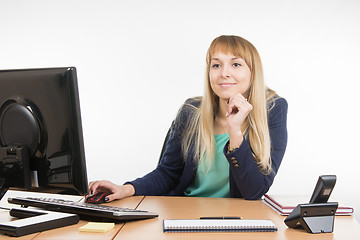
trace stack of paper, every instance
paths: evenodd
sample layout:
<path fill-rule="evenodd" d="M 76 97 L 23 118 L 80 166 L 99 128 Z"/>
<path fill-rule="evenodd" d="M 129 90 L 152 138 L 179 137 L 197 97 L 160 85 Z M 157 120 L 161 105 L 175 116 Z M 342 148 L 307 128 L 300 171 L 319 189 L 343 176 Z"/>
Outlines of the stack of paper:
<path fill-rule="evenodd" d="M 282 215 L 289 215 L 298 204 L 302 204 L 306 203 L 310 200 L 305 198 L 307 197 L 306 196 L 300 195 L 277 195 L 265 194 L 263 200 L 263 202 Z M 354 211 L 355 210 L 351 207 L 347 207 L 343 206 L 340 205 L 336 211 L 336 215 L 352 215 Z"/>

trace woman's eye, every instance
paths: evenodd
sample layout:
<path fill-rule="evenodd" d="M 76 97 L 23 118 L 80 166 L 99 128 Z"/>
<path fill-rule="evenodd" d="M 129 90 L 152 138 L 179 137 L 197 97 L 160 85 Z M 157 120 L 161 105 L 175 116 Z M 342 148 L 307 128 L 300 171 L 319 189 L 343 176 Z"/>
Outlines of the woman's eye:
<path fill-rule="evenodd" d="M 218 68 L 222 65 L 218 64 L 213 64 L 212 67 L 214 68 Z"/>
<path fill-rule="evenodd" d="M 233 63 L 233 66 L 238 67 L 242 65 L 239 63 Z"/>

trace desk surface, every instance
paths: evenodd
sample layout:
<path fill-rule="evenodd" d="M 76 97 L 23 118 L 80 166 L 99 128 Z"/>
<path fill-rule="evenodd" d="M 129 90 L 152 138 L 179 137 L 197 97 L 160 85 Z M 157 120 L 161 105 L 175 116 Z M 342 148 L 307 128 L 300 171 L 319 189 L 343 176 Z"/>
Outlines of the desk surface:
<path fill-rule="evenodd" d="M 7 239 L 28 240 L 33 239 L 37 240 L 42 239 L 50 240 L 55 239 L 59 240 L 68 239 L 83 239 L 89 240 L 93 239 L 96 240 L 109 239 L 113 239 L 118 233 L 124 225 L 126 223 L 120 223 L 115 225 L 115 228 L 105 233 L 99 233 L 79 232 L 78 229 L 89 222 L 81 220 L 78 224 L 68 226 L 60 228 L 54 229 L 39 233 L 36 233 L 16 238 L 0 234 L 0 240 Z M 125 198 L 121 200 L 105 204 L 107 205 L 136 209 L 141 201 L 144 199 L 144 196 L 134 196 L 136 197 Z M 11 216 L 10 218 L 8 211 L 0 211 L 0 221 L 6 222 L 10 220 Z"/>
<path fill-rule="evenodd" d="M 127 239 L 125 240 L 138 239 L 146 234 L 146 239 L 239 239 L 241 235 L 245 239 L 315 239 L 360 239 L 360 226 L 352 216 L 336 216 L 335 220 L 334 233 L 311 234 L 301 229 L 290 229 L 284 223 L 285 217 L 278 214 L 259 200 L 257 201 L 248 201 L 243 199 L 227 198 L 202 198 L 180 197 L 153 197 L 147 196 L 141 203 L 139 208 L 146 209 L 159 213 L 159 217 L 155 219 L 151 219 L 135 222 L 128 222 L 124 226 L 114 240 Z M 271 219 L 278 228 L 278 232 L 250 232 L 208 233 L 163 233 L 162 228 L 162 219 L 193 219 L 202 216 L 240 216 L 244 219 Z"/>
<path fill-rule="evenodd" d="M 175 197 L 137 196 L 116 201 L 108 204 L 114 206 L 136 208 L 159 213 L 159 218 L 116 224 L 115 228 L 106 233 L 93 233 L 79 232 L 78 228 L 86 224 L 88 222 L 82 221 L 75 225 L 51 230 L 45 232 L 32 234 L 22 237 L 16 239 L 91 239 L 113 239 L 117 240 L 124 239 L 128 240 L 135 239 L 137 240 L 146 237 L 146 239 L 234 239 L 238 239 L 241 237 L 248 239 L 332 239 L 360 239 L 360 226 L 352 216 L 336 216 L 334 229 L 334 233 L 315 234 L 311 234 L 301 229 L 289 229 L 283 222 L 285 217 L 280 215 L 264 204 L 260 201 L 249 201 L 241 199 L 227 198 L 205 198 L 183 197 Z M 240 216 L 246 219 L 271 219 L 278 228 L 278 232 L 261 232 L 257 233 L 253 232 L 227 233 L 163 233 L 162 228 L 162 223 L 163 219 L 193 219 L 202 216 Z M 16 238 L 0 235 L 0 239 L 14 239 Z M 4 213 L 1 213 L 0 218 Z"/>

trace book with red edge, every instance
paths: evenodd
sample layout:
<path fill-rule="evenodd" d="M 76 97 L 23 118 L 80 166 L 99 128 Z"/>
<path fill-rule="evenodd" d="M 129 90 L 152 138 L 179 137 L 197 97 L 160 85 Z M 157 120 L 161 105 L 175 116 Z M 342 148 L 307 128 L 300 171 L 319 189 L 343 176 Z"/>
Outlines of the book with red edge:
<path fill-rule="evenodd" d="M 289 215 L 298 204 L 303 203 L 307 203 L 308 201 L 304 195 L 281 195 L 265 194 L 262 201 L 267 205 L 280 214 L 285 216 Z M 351 207 L 345 206 L 341 206 L 341 203 L 337 210 L 335 215 L 339 216 L 340 215 L 351 215 L 354 213 L 354 209 Z"/>

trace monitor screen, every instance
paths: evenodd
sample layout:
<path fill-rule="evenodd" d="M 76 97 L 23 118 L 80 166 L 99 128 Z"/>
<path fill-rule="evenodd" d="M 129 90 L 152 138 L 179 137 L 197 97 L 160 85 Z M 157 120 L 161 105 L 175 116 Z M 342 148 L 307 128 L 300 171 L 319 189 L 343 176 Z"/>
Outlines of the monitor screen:
<path fill-rule="evenodd" d="M 0 183 L 5 188 L 11 187 L 30 190 L 37 190 L 82 195 L 87 193 L 87 177 L 79 100 L 76 67 L 67 67 L 65 68 L 52 68 L 32 69 L 0 70 Z"/>

